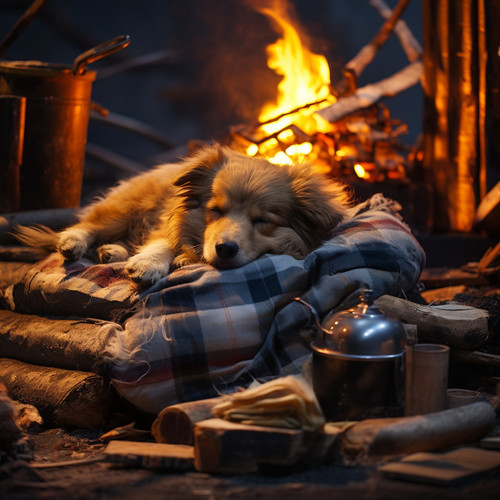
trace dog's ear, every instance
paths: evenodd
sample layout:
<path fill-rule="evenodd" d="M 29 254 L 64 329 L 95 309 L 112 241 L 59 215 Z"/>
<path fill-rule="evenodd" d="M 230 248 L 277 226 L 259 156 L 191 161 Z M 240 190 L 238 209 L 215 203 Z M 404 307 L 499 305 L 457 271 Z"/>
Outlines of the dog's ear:
<path fill-rule="evenodd" d="M 330 233 L 342 220 L 348 214 L 349 206 L 349 195 L 345 187 L 335 181 L 315 172 L 311 165 L 301 165 L 290 168 L 292 190 L 296 199 L 291 226 L 304 240 L 311 250 L 317 247 L 328 237 Z"/>
<path fill-rule="evenodd" d="M 185 168 L 177 179 L 172 183 L 179 188 L 182 195 L 188 198 L 200 198 L 208 195 L 213 179 L 225 160 L 225 156 L 223 150 L 220 146 L 210 146 L 197 151 L 194 156 L 189 157 L 184 160 Z"/>

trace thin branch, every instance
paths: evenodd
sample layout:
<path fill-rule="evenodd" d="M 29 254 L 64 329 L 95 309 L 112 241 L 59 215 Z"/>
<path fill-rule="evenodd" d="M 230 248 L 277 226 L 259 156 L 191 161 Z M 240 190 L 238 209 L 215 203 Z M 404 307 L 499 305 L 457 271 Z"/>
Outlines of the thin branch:
<path fill-rule="evenodd" d="M 421 61 L 415 61 L 402 70 L 396 73 L 392 76 L 376 83 L 359 88 L 352 94 L 345 97 L 340 97 L 337 102 L 316 112 L 321 117 L 333 123 L 354 112 L 373 105 L 383 97 L 388 97 L 396 95 L 405 90 L 418 83 L 423 69 L 423 65 Z"/>
<path fill-rule="evenodd" d="M 373 39 L 359 51 L 355 57 L 345 65 L 345 69 L 354 73 L 356 77 L 359 77 L 364 69 L 369 65 L 383 45 L 387 40 L 393 31 L 396 23 L 401 16 L 411 0 L 400 0 L 392 12 L 391 16 L 379 30 Z"/>

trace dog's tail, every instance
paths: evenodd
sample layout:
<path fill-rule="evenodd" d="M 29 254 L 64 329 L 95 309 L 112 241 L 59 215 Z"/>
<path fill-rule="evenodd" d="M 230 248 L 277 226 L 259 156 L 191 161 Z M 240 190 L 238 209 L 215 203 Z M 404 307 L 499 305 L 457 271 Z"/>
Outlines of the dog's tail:
<path fill-rule="evenodd" d="M 47 227 L 42 225 L 25 226 L 15 225 L 13 235 L 20 243 L 34 248 L 39 251 L 40 255 L 46 255 L 56 250 L 59 239 L 59 233 Z"/>

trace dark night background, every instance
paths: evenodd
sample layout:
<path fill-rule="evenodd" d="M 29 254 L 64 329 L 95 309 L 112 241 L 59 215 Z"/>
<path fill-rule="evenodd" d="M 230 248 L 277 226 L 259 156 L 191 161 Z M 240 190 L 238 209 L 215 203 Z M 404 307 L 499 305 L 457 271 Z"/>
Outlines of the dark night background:
<path fill-rule="evenodd" d="M 93 100 L 113 112 L 137 119 L 160 130 L 179 149 L 193 138 L 208 141 L 219 138 L 226 132 L 228 126 L 253 120 L 264 102 L 274 97 L 279 79 L 266 65 L 265 46 L 278 38 L 266 18 L 252 10 L 245 1 L 225 0 L 83 0 L 79 1 L 51 0 L 5 54 L 7 60 L 36 60 L 70 65 L 77 55 L 98 44 L 122 34 L 131 35 L 131 45 L 123 51 L 94 63 L 89 68 L 98 72 L 92 91 Z M 367 0 L 294 0 L 294 4 L 301 24 L 311 40 L 313 52 L 325 55 L 329 61 L 334 86 L 340 70 L 375 34 L 384 21 Z M 132 134 L 90 121 L 88 140 L 136 162 L 150 165 L 167 158 L 165 148 Z M 409 125 L 409 133 L 403 139 L 411 145 L 416 141 L 422 126 L 422 92 L 419 85 L 385 101 L 394 119 L 398 118 Z M 362 76 L 359 85 L 376 82 L 403 68 L 408 62 L 396 36 L 392 36 Z M 0 9 L 0 38 L 4 37 L 32 1 L 3 0 Z M 132 57 L 154 53 L 166 50 L 167 57 L 158 64 L 108 75 L 113 66 Z M 421 41 L 421 1 L 414 0 L 402 15 L 417 39 Z M 88 158 L 86 174 L 109 176 L 109 182 L 124 174 L 107 165 L 100 165 Z M 386 0 L 393 8 L 396 0 Z"/>

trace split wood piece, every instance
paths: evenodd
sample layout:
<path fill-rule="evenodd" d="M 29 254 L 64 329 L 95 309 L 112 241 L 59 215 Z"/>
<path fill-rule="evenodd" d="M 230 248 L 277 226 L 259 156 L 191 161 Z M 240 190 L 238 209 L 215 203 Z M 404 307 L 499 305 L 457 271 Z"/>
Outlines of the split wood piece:
<path fill-rule="evenodd" d="M 497 355 L 485 352 L 475 351 L 466 351 L 454 349 L 450 352 L 451 360 L 454 361 L 463 362 L 488 366 L 495 368 L 500 368 L 500 355 Z"/>
<path fill-rule="evenodd" d="M 473 272 L 462 269 L 438 268 L 428 268 L 423 270 L 420 277 L 420 281 L 424 284 L 427 289 L 436 288 L 447 286 L 460 285 L 473 286 L 490 285 L 491 281 L 488 277 L 477 274 L 477 269 L 474 269 Z"/>
<path fill-rule="evenodd" d="M 121 328 L 118 324 L 102 320 L 86 319 L 52 319 L 36 315 L 22 314 L 7 310 L 0 310 L 0 350 L 2 357 L 15 359 L 36 365 L 41 365 L 80 371 L 95 371 L 103 360 L 103 354 L 106 350 L 110 342 Z"/>
<path fill-rule="evenodd" d="M 11 448 L 11 446 L 21 437 L 21 430 L 15 422 L 15 410 L 13 402 L 8 396 L 6 387 L 0 384 L 0 451 L 5 451 Z"/>
<path fill-rule="evenodd" d="M 413 34 L 404 20 L 398 19 L 394 26 L 394 30 L 400 41 L 402 47 L 409 61 L 413 62 L 417 60 L 421 57 L 423 50 L 420 44 Z M 370 5 L 376 8 L 379 12 L 381 16 L 388 20 L 393 16 L 393 12 L 383 0 L 370 0 Z"/>
<path fill-rule="evenodd" d="M 315 112 L 329 122 L 334 123 L 338 121 L 342 118 L 352 113 L 368 107 L 376 103 L 383 97 L 391 97 L 405 90 L 418 83 L 422 72 L 423 66 L 421 61 L 415 61 L 402 70 L 390 77 L 374 84 L 370 84 L 359 88 L 352 94 L 344 97 L 340 97 L 336 103 Z"/>
<path fill-rule="evenodd" d="M 13 212 L 0 214 L 0 243 L 5 244 L 19 244 L 12 234 L 16 225 L 44 225 L 56 230 L 61 229 L 71 224 L 77 222 L 76 210 L 73 208 L 58 208 L 53 209 L 39 210 L 19 212 Z"/>
<path fill-rule="evenodd" d="M 399 461 L 380 466 L 378 470 L 390 477 L 442 485 L 447 485 L 465 478 L 487 472 L 500 467 L 500 453 L 467 447 L 458 449 L 447 453 L 419 453 L 408 456 Z"/>
<path fill-rule="evenodd" d="M 498 182 L 486 195 L 482 200 L 476 211 L 474 222 L 474 227 L 477 229 L 486 231 L 489 236 L 500 236 L 500 182 Z"/>
<path fill-rule="evenodd" d="M 457 294 L 464 293 L 467 288 L 465 285 L 457 285 L 451 286 L 443 287 L 431 290 L 428 290 L 421 292 L 421 296 L 429 303 L 436 302 L 440 302 L 451 301 Z"/>
<path fill-rule="evenodd" d="M 114 395 L 102 377 L 93 373 L 33 365 L 6 358 L 0 358 L 0 382 L 6 386 L 9 396 L 20 402 L 34 405 L 39 411 L 46 424 L 69 428 L 99 428 L 104 426 L 116 402 Z"/>
<path fill-rule="evenodd" d="M 398 418 L 380 419 L 369 419 L 356 423 L 341 435 L 341 451 L 345 456 L 361 461 L 369 457 L 412 453 L 422 451 L 433 451 L 445 449 L 450 447 L 473 442 L 482 438 L 494 428 L 496 417 L 495 411 L 491 405 L 485 402 L 477 402 L 469 405 L 424 415 Z"/>
<path fill-rule="evenodd" d="M 193 470 L 194 454 L 193 446 L 178 445 L 159 443 L 154 443 L 131 441 L 111 441 L 103 451 L 106 461 L 128 466 L 136 466 L 157 469 L 164 469 L 180 471 Z"/>
<path fill-rule="evenodd" d="M 15 412 L 15 419 L 16 423 L 21 430 L 25 432 L 36 432 L 40 431 L 43 426 L 43 420 L 37 408 L 30 404 L 21 403 L 17 401 L 13 401 Z"/>
<path fill-rule="evenodd" d="M 384 295 L 376 300 L 376 305 L 387 314 L 396 317 L 404 322 L 417 325 L 419 341 L 444 344 L 458 348 L 470 350 L 485 344 L 489 337 L 488 323 L 489 313 L 484 310 L 464 305 L 452 304 L 433 306 L 422 305 L 388 295 Z"/>
<path fill-rule="evenodd" d="M 345 65 L 345 69 L 352 71 L 358 79 L 362 72 L 371 62 L 380 49 L 385 43 L 395 28 L 396 23 L 410 2 L 410 0 L 399 0 L 399 1 L 389 18 L 379 30 L 373 39 L 359 51 L 355 57 Z"/>
<path fill-rule="evenodd" d="M 224 400 L 224 397 L 219 398 L 215 398 L 189 402 L 181 403 L 169 406 L 162 410 L 154 421 L 151 428 L 151 433 L 156 442 L 163 443 L 192 445 L 194 441 L 194 436 L 193 432 L 195 423 L 213 418 L 212 408 Z"/>
<path fill-rule="evenodd" d="M 293 465 L 302 457 L 306 449 L 305 442 L 305 434 L 302 430 L 241 424 L 216 418 L 196 423 L 194 430 L 195 467 L 198 471 L 214 473 L 248 473 L 258 471 L 260 465 L 269 464 L 282 466 Z"/>
<path fill-rule="evenodd" d="M 478 272 L 481 274 L 496 274 L 500 273 L 500 242 L 493 247 L 490 247 L 483 256 L 480 260 L 478 264 Z"/>

